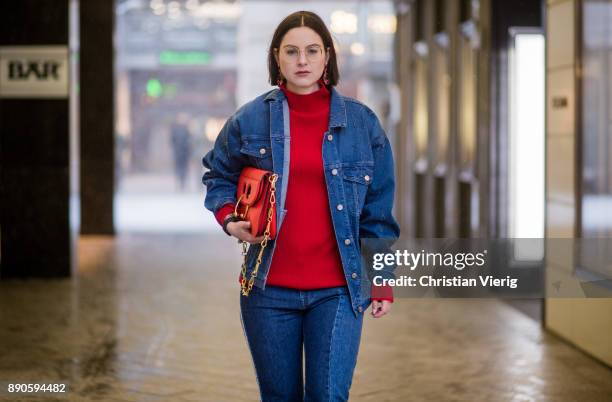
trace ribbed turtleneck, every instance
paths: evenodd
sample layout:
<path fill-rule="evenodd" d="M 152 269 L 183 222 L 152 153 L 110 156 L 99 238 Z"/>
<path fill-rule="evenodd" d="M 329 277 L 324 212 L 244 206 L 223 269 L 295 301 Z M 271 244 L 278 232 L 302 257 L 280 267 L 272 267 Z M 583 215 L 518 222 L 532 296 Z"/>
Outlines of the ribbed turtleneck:
<path fill-rule="evenodd" d="M 323 85 L 319 84 L 319 89 L 309 94 L 298 94 L 289 90 L 284 83 L 280 87 L 280 88 L 286 96 L 288 101 L 288 104 L 292 113 L 315 115 L 321 115 L 330 113 L 329 112 L 330 91 Z"/>

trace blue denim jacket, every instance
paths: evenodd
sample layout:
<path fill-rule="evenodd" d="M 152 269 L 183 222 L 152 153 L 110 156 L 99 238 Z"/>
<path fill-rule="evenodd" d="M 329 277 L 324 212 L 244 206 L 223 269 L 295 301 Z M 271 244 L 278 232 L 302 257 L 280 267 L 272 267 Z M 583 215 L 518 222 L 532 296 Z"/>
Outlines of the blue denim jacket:
<path fill-rule="evenodd" d="M 369 286 L 361 286 L 362 276 L 360 249 L 360 239 L 367 238 L 389 239 L 393 243 L 399 236 L 399 227 L 392 214 L 395 187 L 393 155 L 389 141 L 373 111 L 357 100 L 342 96 L 332 86 L 330 104 L 329 127 L 322 137 L 322 154 L 331 215 L 346 280 L 355 314 L 363 312 L 370 304 Z M 204 206 L 215 214 L 224 204 L 236 202 L 236 185 L 242 168 L 246 165 L 273 171 L 278 174 L 277 189 L 277 208 L 278 236 L 282 231 L 283 218 L 290 212 L 284 209 L 289 173 L 289 151 L 290 147 L 289 112 L 285 94 L 279 89 L 274 89 L 245 104 L 227 121 L 216 139 L 213 149 L 204 156 L 203 164 L 208 170 L 203 176 L 202 180 L 207 189 Z M 264 289 L 276 242 L 271 240 L 266 247 L 254 286 Z M 247 255 L 247 277 L 253 269 L 260 245 L 250 245 Z"/>

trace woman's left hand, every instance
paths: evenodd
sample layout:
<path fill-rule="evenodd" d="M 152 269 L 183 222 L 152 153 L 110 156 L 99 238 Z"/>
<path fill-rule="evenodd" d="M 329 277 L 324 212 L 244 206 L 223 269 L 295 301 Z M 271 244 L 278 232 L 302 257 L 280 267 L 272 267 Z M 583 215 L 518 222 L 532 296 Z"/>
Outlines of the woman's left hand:
<path fill-rule="evenodd" d="M 379 318 L 383 316 L 389 312 L 391 308 L 391 302 L 386 300 L 373 300 L 371 306 L 372 304 L 372 308 L 371 312 L 373 317 L 375 318 Z"/>

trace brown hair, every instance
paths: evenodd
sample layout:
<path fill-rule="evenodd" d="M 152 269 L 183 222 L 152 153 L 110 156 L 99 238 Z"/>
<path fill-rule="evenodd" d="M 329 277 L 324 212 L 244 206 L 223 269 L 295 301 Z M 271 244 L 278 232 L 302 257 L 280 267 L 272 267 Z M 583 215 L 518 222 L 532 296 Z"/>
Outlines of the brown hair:
<path fill-rule="evenodd" d="M 331 34 L 324 22 L 317 14 L 307 11 L 297 11 L 287 16 L 278 26 L 275 31 L 269 48 L 268 57 L 269 81 L 271 85 L 275 85 L 281 76 L 279 67 L 274 56 L 274 49 L 279 48 L 283 38 L 288 31 L 293 28 L 305 26 L 315 31 L 321 37 L 326 53 L 329 48 L 329 58 L 327 66 L 327 77 L 329 82 L 329 86 L 336 86 L 339 79 L 339 75 L 336 58 L 335 50 Z"/>

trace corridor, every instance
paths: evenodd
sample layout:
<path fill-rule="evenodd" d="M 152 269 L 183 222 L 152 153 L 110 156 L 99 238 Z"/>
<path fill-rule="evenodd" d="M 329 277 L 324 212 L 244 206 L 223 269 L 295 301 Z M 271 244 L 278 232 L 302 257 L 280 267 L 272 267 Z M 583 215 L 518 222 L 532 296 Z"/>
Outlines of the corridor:
<path fill-rule="evenodd" d="M 294 0 L 24 0 L 0 2 L 0 15 L 9 16 L 0 33 L 0 402 L 129 402 L 235 402 L 260 400 L 253 360 L 258 362 L 261 384 L 299 396 L 300 343 L 282 342 L 301 339 L 310 352 L 307 401 L 311 395 L 339 394 L 353 402 L 612 402 L 612 0 Z M 265 222 L 275 237 L 258 244 L 261 265 L 252 251 L 246 273 L 258 287 L 274 283 L 322 318 L 307 326 L 287 319 L 286 299 L 265 294 L 244 309 L 265 307 L 245 320 L 257 357 L 253 359 L 241 326 L 239 273 L 242 261 L 240 239 L 250 240 L 243 218 L 251 218 L 253 232 Z M 16 386 L 65 384 L 67 393 L 11 393 Z M 366 275 L 374 270 L 392 286 L 372 293 Z M 349 376 L 356 358 L 358 320 L 349 311 L 365 313 L 354 376 Z M 260 177 L 277 177 L 268 191 L 249 168 L 258 168 Z M 362 307 L 374 300 L 381 306 L 378 320 Z M 286 328 L 294 337 L 258 337 L 261 333 L 283 335 Z M 320 290 L 326 298 L 305 300 Z M 341 286 L 339 293 L 329 297 L 329 288 Z"/>

